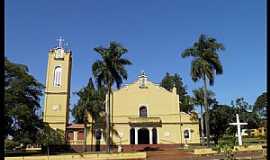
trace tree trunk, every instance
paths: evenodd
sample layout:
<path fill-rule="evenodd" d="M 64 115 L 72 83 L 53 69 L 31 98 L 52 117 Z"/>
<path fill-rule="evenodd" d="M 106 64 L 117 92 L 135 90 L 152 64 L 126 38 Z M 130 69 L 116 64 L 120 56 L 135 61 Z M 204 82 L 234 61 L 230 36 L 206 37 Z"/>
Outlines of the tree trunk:
<path fill-rule="evenodd" d="M 91 127 L 91 153 L 93 150 L 93 144 L 94 146 L 93 139 L 94 134 L 93 130 L 94 132 L 93 127 L 93 122 L 92 120 Z"/>
<path fill-rule="evenodd" d="M 86 128 L 87 126 L 85 121 L 84 128 L 84 147 L 83 151 L 86 152 Z"/>
<path fill-rule="evenodd" d="M 209 147 L 210 143 L 210 139 L 209 124 L 209 116 L 208 109 L 207 94 L 207 86 L 206 77 L 205 73 L 203 77 L 204 83 L 204 97 L 205 113 L 205 123 L 206 127 L 205 130 L 206 128 L 207 143 L 207 147 Z"/>
<path fill-rule="evenodd" d="M 49 160 L 49 156 L 50 152 L 49 149 L 49 144 L 47 147 L 47 152 L 48 158 Z"/>
<path fill-rule="evenodd" d="M 204 126 L 203 113 L 202 105 L 200 105 L 201 109 L 201 135 L 202 139 L 201 142 L 203 146 L 204 144 L 204 136 L 205 138 L 204 133 Z"/>
<path fill-rule="evenodd" d="M 87 121 L 87 112 L 85 108 L 84 115 L 84 146 L 83 151 L 86 152 L 86 135 L 87 131 L 86 133 Z"/>
<path fill-rule="evenodd" d="M 108 105 L 106 107 L 106 125 L 107 133 L 106 131 L 107 137 L 106 136 L 107 147 L 107 151 L 109 152 L 111 151 L 110 138 L 110 99 L 111 85 L 109 85 L 108 90 Z"/>

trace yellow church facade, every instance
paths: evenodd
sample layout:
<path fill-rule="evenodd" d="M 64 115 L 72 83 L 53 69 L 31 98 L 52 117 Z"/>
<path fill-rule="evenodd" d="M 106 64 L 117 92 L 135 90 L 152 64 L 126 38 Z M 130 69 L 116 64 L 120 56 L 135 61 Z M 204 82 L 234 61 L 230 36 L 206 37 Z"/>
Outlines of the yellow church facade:
<path fill-rule="evenodd" d="M 176 92 L 175 86 L 171 91 L 166 90 L 158 84 L 151 82 L 143 72 L 133 83 L 125 85 L 118 90 L 114 90 L 110 97 L 111 111 L 111 123 L 116 134 L 111 134 L 114 145 L 119 146 L 151 145 L 174 144 L 196 144 L 200 143 L 199 126 L 198 120 L 193 119 L 191 115 L 180 111 L 179 95 Z M 94 123 L 90 117 L 86 129 L 83 124 L 68 124 L 70 107 L 69 108 L 72 56 L 71 51 L 66 50 L 60 45 L 54 48 L 49 51 L 45 92 L 44 107 L 43 121 L 49 124 L 51 128 L 63 131 L 66 141 L 69 145 L 76 146 L 83 145 L 85 142 L 87 146 L 103 146 L 106 144 L 102 132 L 105 132 L 99 129 L 100 137 L 96 134 L 98 129 L 94 128 Z M 108 95 L 105 104 L 108 105 Z"/>
<path fill-rule="evenodd" d="M 135 82 L 124 86 L 121 89 L 113 91 L 110 99 L 111 101 L 111 121 L 113 128 L 118 133 L 111 135 L 114 143 L 117 145 L 127 145 L 150 144 L 200 144 L 200 139 L 198 120 L 193 119 L 191 115 L 184 112 L 180 112 L 179 100 L 179 96 L 176 92 L 175 86 L 172 91 L 169 91 L 159 85 L 149 81 L 147 76 L 143 73 L 142 73 Z M 97 140 L 92 138 L 91 132 L 88 132 L 87 140 L 87 144 L 94 144 Z M 105 144 L 105 138 L 101 136 L 100 144 Z M 108 101 L 106 101 L 106 105 L 108 105 Z"/>

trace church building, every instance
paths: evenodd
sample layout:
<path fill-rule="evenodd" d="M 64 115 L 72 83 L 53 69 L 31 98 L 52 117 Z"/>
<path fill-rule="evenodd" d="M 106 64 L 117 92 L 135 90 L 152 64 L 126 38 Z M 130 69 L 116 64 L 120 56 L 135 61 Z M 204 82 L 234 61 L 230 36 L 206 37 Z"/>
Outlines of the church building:
<path fill-rule="evenodd" d="M 116 133 L 111 135 L 113 143 L 117 146 L 122 146 L 124 150 L 131 150 L 135 146 L 161 146 L 189 144 L 200 144 L 199 124 L 198 120 L 194 119 L 191 115 L 184 112 L 180 112 L 179 96 L 176 92 L 175 86 L 170 92 L 158 84 L 151 82 L 145 73 L 141 73 L 133 83 L 125 85 L 118 90 L 114 90 L 110 97 L 111 103 L 111 121 L 113 129 Z M 49 123 L 52 128 L 63 130 L 66 136 L 66 142 L 73 146 L 81 146 L 86 142 L 87 148 L 94 146 L 95 150 L 99 150 L 100 146 L 105 146 L 105 139 L 102 134 L 103 130 L 94 128 L 94 123 L 90 116 L 87 128 L 82 124 L 68 124 L 69 102 L 70 89 L 72 56 L 71 51 L 67 51 L 60 45 L 56 48 L 52 49 L 49 53 L 46 84 L 44 112 L 44 121 Z M 105 104 L 108 105 L 108 97 Z"/>

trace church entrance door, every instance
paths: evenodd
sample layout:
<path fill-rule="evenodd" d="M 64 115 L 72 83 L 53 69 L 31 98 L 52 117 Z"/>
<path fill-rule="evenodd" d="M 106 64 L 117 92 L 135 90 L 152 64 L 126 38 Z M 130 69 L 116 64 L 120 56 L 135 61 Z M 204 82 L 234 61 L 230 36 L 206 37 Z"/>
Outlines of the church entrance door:
<path fill-rule="evenodd" d="M 149 130 L 145 128 L 142 128 L 138 130 L 138 144 L 149 144 Z"/>

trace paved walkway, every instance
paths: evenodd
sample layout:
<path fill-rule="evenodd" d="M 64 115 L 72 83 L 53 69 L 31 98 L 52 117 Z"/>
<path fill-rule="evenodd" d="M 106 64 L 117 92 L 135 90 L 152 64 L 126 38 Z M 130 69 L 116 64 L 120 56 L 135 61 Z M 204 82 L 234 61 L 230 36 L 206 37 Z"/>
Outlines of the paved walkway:
<path fill-rule="evenodd" d="M 168 151 L 153 151 L 147 152 L 147 160 L 218 160 L 224 158 L 224 156 L 220 155 L 216 155 L 200 156 L 196 156 L 194 155 L 190 152 L 186 152 L 175 150 L 170 150 Z M 263 160 L 263 153 L 261 152 L 238 152 L 235 157 L 241 159 L 250 159 Z"/>
<path fill-rule="evenodd" d="M 181 156 L 181 159 L 184 159 L 192 157 L 194 155 L 190 152 L 186 152 L 175 150 L 169 150 L 165 151 L 153 151 L 147 152 L 147 160 L 176 160 L 180 158 Z"/>

